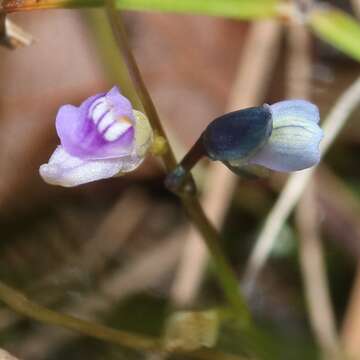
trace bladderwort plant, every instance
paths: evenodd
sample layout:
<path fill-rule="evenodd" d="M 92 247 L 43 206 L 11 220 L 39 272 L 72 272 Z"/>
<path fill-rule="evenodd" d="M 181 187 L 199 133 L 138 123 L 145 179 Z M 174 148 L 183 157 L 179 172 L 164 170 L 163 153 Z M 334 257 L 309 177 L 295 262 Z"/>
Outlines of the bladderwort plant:
<path fill-rule="evenodd" d="M 221 116 L 211 121 L 181 161 L 177 163 L 170 143 L 148 92 L 144 84 L 129 46 L 123 24 L 117 10 L 121 9 L 166 11 L 212 15 L 249 20 L 266 17 L 293 18 L 297 13 L 296 2 L 278 0 L 210 1 L 176 0 L 171 2 L 150 0 L 123 0 L 119 1 L 87 0 L 26 0 L 18 1 L 2 0 L 0 4 L 1 34 L 9 37 L 4 19 L 8 13 L 53 8 L 105 7 L 120 51 L 125 60 L 144 110 L 134 109 L 132 104 L 121 92 L 121 84 L 114 84 L 113 89 L 92 96 L 79 105 L 61 105 L 55 120 L 55 126 L 60 142 L 47 163 L 40 166 L 40 175 L 48 184 L 71 187 L 111 177 L 122 176 L 138 168 L 147 156 L 160 155 L 167 173 L 165 185 L 179 196 L 188 215 L 201 234 L 213 260 L 215 273 L 227 299 L 238 319 L 250 352 L 259 358 L 272 358 L 263 338 L 254 324 L 237 279 L 222 250 L 219 235 L 205 215 L 196 195 L 196 187 L 190 170 L 203 158 L 221 162 L 233 172 L 239 175 L 249 165 L 261 166 L 274 171 L 287 172 L 299 171 L 317 165 L 320 160 L 319 146 L 324 134 L 319 125 L 320 115 L 316 105 L 304 100 L 288 100 L 235 111 Z M 6 285 L 0 283 L 0 298 L 19 313 L 46 323 L 63 326 L 104 340 L 141 350 L 169 351 L 159 339 L 143 338 L 60 314 L 34 304 Z M 360 49 L 355 33 L 360 35 L 360 28 L 351 18 L 336 8 L 312 4 L 301 17 L 312 32 L 355 59 L 360 60 Z M 191 348 L 192 356 L 200 358 L 227 359 L 226 355 L 204 350 L 194 351 L 196 344 Z M 212 328 L 211 340 L 203 343 L 214 345 Z M 177 318 L 192 318 L 186 315 Z M 339 22 L 343 26 L 339 32 Z M 183 351 L 175 348 L 170 351 Z"/>
<path fill-rule="evenodd" d="M 319 144 L 323 135 L 318 123 L 320 119 L 317 107 L 312 103 L 302 100 L 289 100 L 267 105 L 241 110 L 226 114 L 212 121 L 202 134 L 194 147 L 186 154 L 184 159 L 168 176 L 166 182 L 169 188 L 176 188 L 175 184 L 185 178 L 195 163 L 188 161 L 206 156 L 210 159 L 221 161 L 235 173 L 247 164 L 256 164 L 278 171 L 288 172 L 306 169 L 317 164 L 320 159 Z M 61 142 L 52 155 L 48 163 L 40 166 L 40 174 L 47 183 L 66 187 L 74 186 L 101 179 L 121 175 L 134 170 L 140 165 L 146 156 L 153 141 L 153 132 L 146 115 L 132 108 L 130 101 L 119 93 L 119 88 L 115 87 L 108 92 L 92 96 L 78 107 L 67 105 L 61 107 L 56 118 L 56 130 Z"/>

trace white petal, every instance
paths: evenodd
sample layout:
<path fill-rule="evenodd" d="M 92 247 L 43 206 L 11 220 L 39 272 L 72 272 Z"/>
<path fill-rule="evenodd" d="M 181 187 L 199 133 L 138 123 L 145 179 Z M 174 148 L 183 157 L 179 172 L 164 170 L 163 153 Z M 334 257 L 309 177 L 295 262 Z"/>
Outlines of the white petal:
<path fill-rule="evenodd" d="M 109 111 L 99 122 L 98 120 L 97 127 L 100 133 L 101 132 L 105 130 L 105 129 L 115 121 L 115 117 L 113 115 L 111 111 Z"/>
<path fill-rule="evenodd" d="M 273 122 L 273 131 L 267 143 L 251 158 L 250 163 L 264 166 L 273 170 L 287 172 L 301 170 L 316 165 L 320 160 L 319 144 L 323 136 L 323 132 L 319 125 L 319 111 L 316 105 L 304 100 L 285 100 L 269 106 L 272 114 Z"/>
<path fill-rule="evenodd" d="M 272 114 L 273 120 L 273 126 L 276 126 L 276 122 L 281 121 L 287 120 L 296 119 L 307 122 L 312 122 L 319 123 L 320 119 L 320 116 L 318 107 L 310 102 L 305 100 L 287 100 L 278 102 L 273 104 L 269 106 Z"/>
<path fill-rule="evenodd" d="M 313 122 L 304 123 L 300 121 L 292 121 L 290 124 L 274 127 L 273 132 L 267 144 L 257 153 L 251 159 L 249 163 L 261 165 L 273 170 L 286 172 L 302 170 L 315 165 L 320 161 L 320 157 L 319 144 L 323 136 L 323 132 L 319 126 Z"/>
<path fill-rule="evenodd" d="M 141 163 L 142 159 L 137 159 L 137 162 L 133 159 L 126 158 L 97 160 L 87 161 L 70 155 L 60 146 L 58 146 L 47 163 L 40 166 L 40 175 L 48 184 L 59 185 L 66 187 L 71 187 L 101 179 L 112 177 L 120 172 L 126 172 L 130 166 L 132 171 L 135 168 Z"/>

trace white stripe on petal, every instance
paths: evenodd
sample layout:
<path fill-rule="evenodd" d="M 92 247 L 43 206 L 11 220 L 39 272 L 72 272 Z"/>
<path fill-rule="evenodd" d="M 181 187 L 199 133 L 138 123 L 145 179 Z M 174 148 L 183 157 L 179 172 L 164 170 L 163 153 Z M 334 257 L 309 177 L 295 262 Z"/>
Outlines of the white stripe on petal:
<path fill-rule="evenodd" d="M 109 107 L 106 101 L 105 97 L 100 97 L 102 98 L 97 99 L 91 106 L 89 110 L 89 115 L 95 124 L 97 124 L 99 120 L 109 109 Z"/>
<path fill-rule="evenodd" d="M 108 111 L 104 117 L 99 120 L 97 127 L 99 132 L 102 132 L 110 125 L 115 121 L 115 119 L 111 111 Z"/>
<path fill-rule="evenodd" d="M 130 124 L 126 123 L 115 122 L 114 125 L 110 126 L 106 131 L 104 134 L 104 138 L 108 141 L 112 141 L 116 140 L 128 130 L 131 126 Z"/>

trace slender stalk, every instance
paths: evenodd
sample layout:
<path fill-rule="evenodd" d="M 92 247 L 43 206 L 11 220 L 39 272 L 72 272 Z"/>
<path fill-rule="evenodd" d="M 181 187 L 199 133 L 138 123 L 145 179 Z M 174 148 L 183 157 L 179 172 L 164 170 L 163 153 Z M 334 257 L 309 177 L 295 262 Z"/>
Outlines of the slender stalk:
<path fill-rule="evenodd" d="M 214 262 L 216 275 L 223 288 L 226 297 L 229 302 L 236 310 L 246 326 L 251 322 L 248 308 L 240 290 L 238 281 L 226 259 L 220 246 L 220 238 L 216 230 L 211 224 L 204 213 L 193 191 L 183 192 L 180 197 L 184 207 L 190 218 L 202 235 L 205 242 L 212 256 Z M 167 137 L 149 93 L 145 85 L 127 40 L 126 32 L 120 14 L 116 11 L 115 2 L 112 0 L 107 0 L 107 6 L 109 19 L 111 24 L 121 53 L 124 57 L 145 111 L 155 131 L 161 136 L 167 140 Z M 177 164 L 172 148 L 169 143 L 168 152 L 162 155 L 167 173 L 175 168 Z M 191 175 L 186 181 L 190 188 L 195 186 Z"/>
<path fill-rule="evenodd" d="M 79 319 L 69 315 L 59 313 L 46 308 L 31 301 L 18 291 L 1 282 L 0 283 L 0 297 L 3 302 L 16 312 L 33 319 L 45 323 L 64 327 L 68 329 L 73 330 L 92 337 L 127 347 L 142 350 L 158 350 L 162 347 L 160 341 L 149 337 L 141 336 L 114 329 L 95 323 Z"/>
<path fill-rule="evenodd" d="M 110 0 L 108 8 L 108 14 L 115 38 L 120 51 L 123 55 L 141 102 L 154 130 L 161 136 L 167 139 L 167 138 L 156 109 L 144 82 L 127 40 L 126 32 L 121 19 L 120 14 L 116 12 L 115 2 Z M 168 150 L 162 157 L 167 171 L 169 171 L 176 167 L 177 163 L 173 152 L 170 146 L 169 146 Z"/>
<path fill-rule="evenodd" d="M 165 186 L 170 190 L 175 193 L 179 195 L 186 193 L 196 195 L 196 187 L 194 182 L 191 176 L 191 170 L 206 154 L 204 146 L 202 137 L 199 138 L 176 167 L 167 176 L 165 180 Z"/>
<path fill-rule="evenodd" d="M 203 144 L 203 140 L 201 136 L 186 154 L 179 164 L 186 172 L 190 172 L 193 167 L 206 155 L 206 152 Z"/>
<path fill-rule="evenodd" d="M 236 309 L 241 318 L 244 323 L 249 324 L 250 322 L 250 315 L 245 301 L 241 295 L 238 281 L 234 275 L 222 251 L 216 229 L 209 222 L 199 202 L 194 196 L 182 196 L 182 201 L 188 215 L 194 223 L 201 234 L 216 267 L 216 273 L 229 303 Z"/>
<path fill-rule="evenodd" d="M 104 0 L 26 0 L 18 1 L 6 0 L 2 0 L 0 3 L 0 12 L 8 13 L 28 11 L 37 10 L 52 9 L 61 8 L 78 8 L 99 7 L 104 5 Z"/>
<path fill-rule="evenodd" d="M 0 299 L 14 311 L 25 316 L 43 323 L 63 327 L 97 339 L 133 349 L 139 351 L 145 351 L 164 352 L 162 340 L 115 329 L 102 325 L 57 312 L 33 302 L 26 298 L 25 295 L 0 281 Z M 221 360 L 246 360 L 240 357 L 216 351 L 203 349 L 186 354 L 191 358 L 198 359 Z M 174 351 L 180 354 L 184 352 Z M 1 357 L 1 349 L 0 351 L 0 359 Z"/>

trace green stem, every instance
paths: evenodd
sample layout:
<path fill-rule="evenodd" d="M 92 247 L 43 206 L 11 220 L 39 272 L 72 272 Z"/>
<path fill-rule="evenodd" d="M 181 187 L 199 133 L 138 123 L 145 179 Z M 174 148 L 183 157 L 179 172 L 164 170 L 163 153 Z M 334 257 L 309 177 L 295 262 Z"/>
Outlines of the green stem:
<path fill-rule="evenodd" d="M 127 36 L 122 22 L 120 16 L 116 11 L 114 7 L 114 2 L 110 1 L 107 8 L 111 26 L 120 51 L 123 55 L 127 66 L 141 102 L 154 130 L 159 135 L 166 139 L 167 137 L 163 128 L 159 117 L 153 102 L 143 80 L 136 62 L 127 40 Z M 177 164 L 174 153 L 169 145 L 168 151 L 162 156 L 166 169 L 169 171 L 175 168 Z"/>
<path fill-rule="evenodd" d="M 0 297 L 2 301 L 15 311 L 25 316 L 41 322 L 64 327 L 92 337 L 127 347 L 144 350 L 158 350 L 161 348 L 161 344 L 159 340 L 137 335 L 114 329 L 98 324 L 73 317 L 69 315 L 59 313 L 46 308 L 31 301 L 18 291 L 1 282 L 0 283 Z"/>
<path fill-rule="evenodd" d="M 164 352 L 162 340 L 141 335 L 131 333 L 115 329 L 92 322 L 84 320 L 68 315 L 56 312 L 31 301 L 25 297 L 25 295 L 0 281 L 0 299 L 7 305 L 16 312 L 22 315 L 43 323 L 63 327 L 94 338 L 133 349 L 139 351 L 145 351 Z M 212 350 L 203 349 L 186 354 L 194 359 L 222 360 L 243 360 L 240 357 Z"/>
<path fill-rule="evenodd" d="M 188 215 L 201 234 L 211 256 L 215 266 L 215 272 L 222 287 L 225 295 L 228 301 L 236 310 L 245 326 L 250 324 L 251 320 L 247 305 L 240 291 L 239 283 L 224 254 L 221 248 L 219 236 L 214 226 L 210 223 L 203 210 L 199 202 L 195 197 L 191 196 L 182 195 L 181 200 Z"/>
<path fill-rule="evenodd" d="M 227 261 L 220 246 L 220 238 L 216 230 L 209 221 L 205 215 L 196 197 L 188 193 L 180 194 L 181 201 L 190 218 L 201 234 L 205 242 L 214 262 L 216 275 L 223 288 L 226 298 L 238 313 L 245 325 L 250 324 L 251 320 L 250 314 L 244 298 L 240 292 L 239 283 L 235 275 Z M 116 11 L 115 2 L 112 0 L 108 0 L 108 14 L 119 49 L 127 64 L 130 74 L 133 79 L 135 87 L 142 102 L 146 113 L 153 127 L 158 134 L 168 140 L 150 95 L 145 85 L 127 40 L 126 32 L 120 14 Z M 172 148 L 169 143 L 169 151 L 162 156 L 167 172 L 169 172 L 175 168 L 177 164 Z M 195 186 L 192 177 L 187 180 L 190 188 Z"/>

